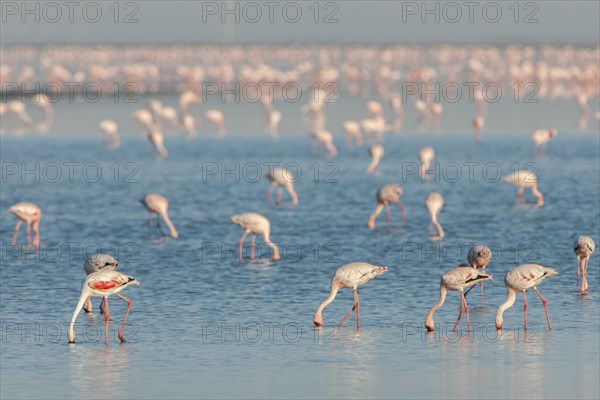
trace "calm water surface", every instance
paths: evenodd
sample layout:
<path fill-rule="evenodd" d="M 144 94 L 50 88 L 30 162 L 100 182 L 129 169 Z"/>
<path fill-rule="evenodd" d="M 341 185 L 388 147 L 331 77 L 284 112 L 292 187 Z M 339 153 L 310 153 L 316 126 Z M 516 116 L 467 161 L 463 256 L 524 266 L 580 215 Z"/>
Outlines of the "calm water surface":
<path fill-rule="evenodd" d="M 103 150 L 97 138 L 2 137 L 3 180 L 0 195 L 2 256 L 0 306 L 2 327 L 0 383 L 2 398 L 417 398 L 599 398 L 599 256 L 592 257 L 589 266 L 590 293 L 584 298 L 575 291 L 576 263 L 571 246 L 575 235 L 588 234 L 599 244 L 599 135 L 563 132 L 548 146 L 548 157 L 533 157 L 529 136 L 525 133 L 487 137 L 484 143 L 474 143 L 469 135 L 399 135 L 386 138 L 380 176 L 368 177 L 366 148 L 346 149 L 339 138 L 340 156 L 331 160 L 310 153 L 310 139 L 302 135 L 274 140 L 230 136 L 224 140 L 165 138 L 172 157 L 160 162 L 153 159 L 145 139 L 125 138 L 121 150 Z M 67 325 L 77 301 L 83 276 L 83 254 L 99 249 L 117 256 L 120 270 L 137 278 L 142 284 L 122 292 L 134 301 L 123 345 L 117 344 L 116 330 L 125 310 L 124 302 L 111 296 L 111 340 L 107 347 L 103 341 L 104 319 L 97 313 L 78 316 L 76 346 L 67 345 Z M 476 287 L 469 297 L 473 333 L 458 336 L 450 331 L 459 307 L 459 296 L 453 291 L 435 317 L 439 327 L 433 335 L 424 334 L 422 324 L 428 310 L 439 298 L 439 275 L 462 262 L 472 242 L 489 243 L 496 256 L 488 268 L 495 280 L 486 284 L 483 302 Z M 535 293 L 529 292 L 528 336 L 522 330 L 522 297 L 505 314 L 506 329 L 498 336 L 493 326 L 496 309 L 505 300 L 504 273 L 523 262 L 537 262 L 554 267 L 561 273 L 539 286 L 547 301 L 554 330 L 548 332 L 542 307 Z M 321 333 L 312 329 L 312 316 L 318 304 L 326 298 L 332 273 L 344 263 L 361 260 L 389 267 L 389 272 L 360 288 L 362 330 L 356 334 L 352 317 L 339 331 L 332 326 L 352 307 L 352 290 L 343 290 L 324 313 L 326 328 Z M 226 223 L 229 215 L 250 211 L 261 212 L 271 220 L 273 239 L 281 244 L 283 259 L 275 264 L 266 261 L 266 247 L 259 247 L 260 261 L 239 263 L 235 259 L 235 245 L 243 231 Z M 267 181 L 257 180 L 257 165 L 266 170 L 265 162 L 291 162 L 303 172 L 296 188 L 301 201 L 298 207 L 266 205 Z M 6 208 L 18 201 L 33 201 L 43 208 L 40 251 L 16 250 L 9 245 L 15 220 Z M 546 205 L 540 208 L 515 206 L 515 187 L 497 182 L 497 174 L 528 163 L 537 170 Z M 181 235 L 176 241 L 147 235 L 145 209 L 136 201 L 149 191 L 166 194 L 170 201 L 170 214 Z M 367 229 L 367 219 L 375 206 L 374 193 L 380 185 L 395 181 L 403 186 L 409 227 L 402 228 L 398 208 L 392 208 L 392 227 L 386 227 L 383 212 L 373 233 Z M 440 218 L 447 235 L 441 242 L 428 241 L 424 197 L 433 190 L 443 193 L 446 202 Z M 420 147 L 434 143 L 441 174 L 424 183 L 409 172 Z M 39 162 L 40 182 L 32 175 L 9 174 L 13 166 L 32 169 Z M 75 162 L 70 183 L 68 163 Z M 61 176 L 57 178 L 54 163 L 60 166 Z"/>

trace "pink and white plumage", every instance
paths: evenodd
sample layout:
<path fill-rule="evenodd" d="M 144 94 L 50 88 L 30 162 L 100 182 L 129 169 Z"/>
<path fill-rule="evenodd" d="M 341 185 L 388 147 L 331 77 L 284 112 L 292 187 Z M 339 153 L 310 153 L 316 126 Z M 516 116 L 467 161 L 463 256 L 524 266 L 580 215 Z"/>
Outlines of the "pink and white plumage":
<path fill-rule="evenodd" d="M 272 261 L 276 261 L 280 259 L 279 249 L 277 245 L 270 240 L 270 223 L 268 219 L 261 214 L 250 212 L 232 216 L 229 220 L 229 223 L 240 225 L 239 226 L 246 231 L 238 242 L 239 248 L 238 252 L 240 262 L 242 259 L 242 249 L 243 243 L 247 236 L 252 232 L 251 247 L 251 259 L 254 259 L 255 241 L 256 235 L 259 234 L 263 236 L 263 239 L 266 245 L 272 249 L 273 253 Z"/>
<path fill-rule="evenodd" d="M 426 179 L 426 174 L 431 165 L 432 162 L 435 156 L 435 150 L 431 147 L 423 147 L 419 152 L 419 156 L 421 163 L 420 172 L 420 176 L 422 179 Z"/>
<path fill-rule="evenodd" d="M 139 285 L 139 282 L 132 277 L 116 271 L 101 271 L 92 273 L 86 277 L 83 283 L 79 300 L 70 322 L 68 333 L 69 344 L 75 343 L 75 336 L 74 327 L 76 319 L 84 304 L 89 297 L 102 297 L 106 308 L 105 317 L 105 342 L 108 343 L 108 324 L 110 316 L 108 305 L 108 297 L 113 294 L 127 302 L 128 306 L 118 336 L 121 342 L 125 342 L 123 335 L 124 326 L 132 304 L 132 301 L 119 294 L 126 287 L 132 285 Z"/>
<path fill-rule="evenodd" d="M 139 200 L 146 208 L 148 211 L 148 228 L 151 232 L 152 224 L 152 213 L 158 214 L 156 224 L 160 231 L 162 231 L 158 217 L 162 217 L 169 230 L 169 236 L 176 238 L 178 237 L 178 233 L 168 214 L 168 210 L 169 202 L 165 197 L 159 194 L 151 193 L 146 195 L 143 199 Z"/>
<path fill-rule="evenodd" d="M 531 140 L 538 151 L 542 153 L 545 151 L 545 145 L 552 139 L 557 135 L 557 130 L 553 128 L 554 129 L 540 129 L 535 131 L 531 136 Z"/>
<path fill-rule="evenodd" d="M 210 109 L 205 112 L 205 116 L 208 121 L 214 124 L 216 128 L 216 132 L 219 137 L 225 137 L 226 131 L 223 112 L 215 109 Z"/>
<path fill-rule="evenodd" d="M 478 282 L 492 279 L 492 275 L 487 274 L 483 270 L 474 268 L 466 264 L 461 264 L 460 266 L 449 271 L 441 277 L 440 288 L 440 297 L 438 301 L 430 310 L 425 321 L 425 326 L 428 331 L 433 331 L 435 326 L 433 316 L 436 310 L 442 306 L 446 299 L 447 291 L 459 291 L 461 294 L 461 309 L 453 330 L 455 331 L 463 312 L 465 312 L 469 331 L 470 331 L 470 322 L 464 289 L 473 286 Z"/>
<path fill-rule="evenodd" d="M 347 145 L 352 145 L 359 147 L 363 145 L 363 142 L 360 123 L 353 121 L 345 121 L 343 124 L 343 129 L 345 133 L 346 141 Z"/>
<path fill-rule="evenodd" d="M 314 140 L 314 145 L 318 146 L 319 149 L 324 148 L 328 151 L 331 157 L 335 157 L 337 154 L 337 150 L 333 142 L 333 138 L 332 134 L 328 131 L 323 129 L 316 129 L 311 132 L 311 135 Z"/>
<path fill-rule="evenodd" d="M 42 215 L 41 209 L 36 204 L 27 202 L 20 202 L 10 207 L 9 211 L 15 215 L 18 220 L 13 232 L 12 245 L 16 245 L 17 236 L 22 222 L 25 221 L 27 225 L 26 233 L 27 235 L 27 243 L 38 247 L 40 242 L 39 227 Z M 34 235 L 33 242 L 31 239 L 31 230 L 33 230 Z"/>
<path fill-rule="evenodd" d="M 86 258 L 83 265 L 83 268 L 87 275 L 98 272 L 103 271 L 114 271 L 118 266 L 118 261 L 111 256 L 107 254 L 98 253 L 98 254 L 93 255 Z M 93 306 L 90 298 L 88 298 L 84 304 L 83 308 L 86 313 L 91 313 L 93 310 Z M 105 313 L 104 301 L 103 300 L 100 306 L 101 313 Z"/>
<path fill-rule="evenodd" d="M 538 189 L 538 179 L 536 175 L 532 172 L 527 170 L 519 170 L 502 178 L 503 182 L 512 184 L 516 186 L 518 190 L 517 195 L 517 201 L 520 205 L 525 203 L 524 196 L 524 191 L 526 188 L 530 189 L 533 195 L 537 197 L 537 206 L 543 206 L 544 202 L 543 194 Z"/>
<path fill-rule="evenodd" d="M 499 307 L 496 318 L 495 324 L 497 329 L 502 329 L 503 323 L 503 315 L 506 309 L 511 308 L 515 301 L 517 292 L 522 292 L 524 301 L 524 329 L 527 330 L 527 318 L 526 313 L 527 305 L 525 293 L 527 289 L 532 288 L 540 298 L 543 304 L 547 320 L 549 330 L 552 329 L 547 308 L 547 302 L 538 291 L 537 286 L 544 280 L 551 276 L 557 275 L 559 273 L 553 269 L 537 264 L 524 264 L 514 268 L 507 273 L 504 280 L 508 295 L 507 300 Z"/>
<path fill-rule="evenodd" d="M 314 325 L 318 327 L 323 326 L 322 310 L 332 302 L 335 298 L 340 288 L 352 288 L 354 293 L 354 306 L 343 319 L 339 322 L 338 326 L 341 326 L 346 319 L 350 316 L 352 312 L 356 311 L 357 323 L 357 329 L 360 329 L 359 301 L 357 291 L 357 287 L 362 285 L 374 278 L 385 273 L 388 269 L 383 266 L 378 266 L 363 262 L 353 262 L 345 265 L 337 269 L 332 278 L 330 294 L 326 300 L 319 306 L 313 318 Z"/>
<path fill-rule="evenodd" d="M 370 174 L 374 174 L 378 170 L 378 166 L 385 152 L 384 147 L 380 144 L 372 144 L 369 149 L 369 154 L 371 158 L 371 161 L 366 171 Z"/>
<path fill-rule="evenodd" d="M 443 238 L 445 234 L 443 229 L 441 225 L 438 220 L 439 214 L 444 205 L 444 201 L 443 197 L 440 193 L 436 192 L 431 192 L 427 197 L 425 201 L 425 206 L 429 213 L 430 217 L 430 224 L 429 228 L 430 232 L 430 237 L 433 239 L 439 239 Z M 436 231 L 432 233 L 432 227 Z"/>
<path fill-rule="evenodd" d="M 589 259 L 595 250 L 595 244 L 592 238 L 588 236 L 579 236 L 574 243 L 573 248 L 575 254 L 578 260 L 577 283 L 577 288 L 579 288 L 579 279 L 581 274 L 582 278 L 581 293 L 583 294 L 587 293 L 588 289 L 587 275 L 587 271 Z"/>
<path fill-rule="evenodd" d="M 277 203 L 280 204 L 282 203 L 282 191 L 284 187 L 288 192 L 292 198 L 292 203 L 296 206 L 299 202 L 297 194 L 294 189 L 294 178 L 293 174 L 289 172 L 289 170 L 282 168 L 273 168 L 273 170 L 266 173 L 264 175 L 271 183 L 267 192 L 267 202 L 270 203 L 271 199 L 272 191 L 273 187 L 278 186 L 278 192 L 277 194 L 278 198 Z"/>
<path fill-rule="evenodd" d="M 406 219 L 405 210 L 399 200 L 403 193 L 402 188 L 396 184 L 388 184 L 378 189 L 376 194 L 377 206 L 373 213 L 369 216 L 368 225 L 369 229 L 375 229 L 375 220 L 385 206 L 388 225 L 391 221 L 391 213 L 389 207 L 389 203 L 397 203 L 400 209 L 402 215 L 403 225 L 406 226 Z"/>
<path fill-rule="evenodd" d="M 474 268 L 479 269 L 485 270 L 486 266 L 488 265 L 492 258 L 492 253 L 488 246 L 482 245 L 473 245 L 469 250 L 467 257 L 467 261 L 470 266 Z M 483 297 L 483 292 L 484 282 L 480 282 L 481 290 L 481 294 Z M 464 294 L 467 295 L 472 288 L 472 287 Z"/>

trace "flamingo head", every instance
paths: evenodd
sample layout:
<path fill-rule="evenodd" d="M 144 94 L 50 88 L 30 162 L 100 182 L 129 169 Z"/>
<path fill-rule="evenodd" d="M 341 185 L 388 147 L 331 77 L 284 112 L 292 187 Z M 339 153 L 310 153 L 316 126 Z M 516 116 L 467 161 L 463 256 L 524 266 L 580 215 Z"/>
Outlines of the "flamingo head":
<path fill-rule="evenodd" d="M 322 327 L 323 325 L 323 320 L 321 314 L 315 314 L 315 315 L 313 318 L 313 323 L 315 326 L 316 327 Z"/>
<path fill-rule="evenodd" d="M 497 330 L 501 330 L 503 325 L 503 317 L 501 316 L 497 316 L 495 323 L 496 328 Z"/>
<path fill-rule="evenodd" d="M 552 138 L 556 136 L 557 134 L 557 129 L 555 128 L 549 130 L 549 136 Z"/>

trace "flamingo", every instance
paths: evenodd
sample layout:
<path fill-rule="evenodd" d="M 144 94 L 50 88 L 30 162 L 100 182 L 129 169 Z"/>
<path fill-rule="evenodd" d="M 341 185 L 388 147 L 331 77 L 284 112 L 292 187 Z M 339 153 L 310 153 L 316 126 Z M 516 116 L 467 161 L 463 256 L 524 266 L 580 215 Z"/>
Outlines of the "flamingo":
<path fill-rule="evenodd" d="M 483 129 L 485 125 L 485 117 L 480 115 L 474 118 L 472 122 L 474 129 L 474 136 L 476 140 L 481 140 L 481 132 Z"/>
<path fill-rule="evenodd" d="M 18 220 L 14 230 L 12 241 L 12 246 L 16 245 L 17 236 L 22 222 L 25 221 L 27 224 L 26 235 L 27 233 L 27 245 L 32 244 L 36 247 L 38 247 L 40 242 L 39 231 L 39 226 L 42 215 L 41 209 L 36 204 L 27 202 L 20 202 L 10 207 L 9 211 L 15 215 Z M 33 229 L 34 237 L 32 243 L 31 238 L 31 229 Z"/>
<path fill-rule="evenodd" d="M 139 285 L 140 283 L 132 277 L 116 271 L 99 271 L 91 274 L 86 277 L 83 283 L 80 296 L 79 301 L 71 319 L 68 332 L 68 339 L 70 344 L 75 344 L 75 337 L 74 326 L 77 317 L 87 300 L 91 297 L 103 297 L 105 308 L 105 343 L 108 343 L 108 324 L 110 316 L 108 305 L 108 297 L 113 294 L 127 302 L 127 309 L 118 336 L 122 344 L 125 342 L 123 335 L 124 328 L 126 320 L 132 305 L 132 301 L 119 294 L 125 287 L 132 285 Z"/>
<path fill-rule="evenodd" d="M 506 176 L 502 178 L 502 182 L 510 183 L 518 187 L 517 198 L 517 202 L 520 204 L 525 204 L 524 197 L 523 195 L 525 188 L 530 188 L 533 195 L 537 197 L 537 205 L 541 207 L 544 203 L 543 194 L 539 191 L 537 186 L 538 180 L 536 176 L 533 172 L 526 170 L 518 170 L 513 173 Z"/>
<path fill-rule="evenodd" d="M 141 110 L 136 110 L 132 115 L 135 120 L 139 123 L 148 131 L 152 131 L 154 128 L 154 123 L 152 114 L 149 110 L 145 109 L 139 109 Z"/>
<path fill-rule="evenodd" d="M 191 104 L 197 104 L 195 105 L 201 104 L 201 100 L 199 96 L 195 93 L 193 91 L 187 90 L 180 95 L 179 100 L 179 110 L 180 114 L 184 115 L 188 113 L 188 109 Z"/>
<path fill-rule="evenodd" d="M 118 126 L 114 121 L 110 120 L 102 120 L 99 125 L 100 130 L 103 137 L 103 142 L 106 147 L 115 148 L 120 148 L 120 139 L 117 130 L 118 130 Z"/>
<path fill-rule="evenodd" d="M 441 210 L 444 204 L 444 200 L 441 194 L 437 192 L 431 192 L 427 197 L 425 201 L 425 205 L 429 213 L 430 217 L 430 235 L 432 239 L 439 239 L 443 238 L 445 234 L 442 227 L 438 221 L 438 217 Z M 436 232 L 435 234 L 431 234 L 431 227 L 435 228 Z"/>
<path fill-rule="evenodd" d="M 420 149 L 419 154 L 420 162 L 421 160 L 420 176 L 422 179 L 426 179 L 426 175 L 431 165 L 431 163 L 435 156 L 435 150 L 431 147 L 427 146 Z"/>
<path fill-rule="evenodd" d="M 159 218 L 161 216 L 169 229 L 169 235 L 173 238 L 178 238 L 178 233 L 170 219 L 168 213 L 169 202 L 165 197 L 159 194 L 151 193 L 146 195 L 143 199 L 139 200 L 147 209 L 149 213 L 148 216 L 148 228 L 150 233 L 152 226 L 152 213 L 157 213 L 157 219 L 156 224 L 160 231 L 164 234 L 160 225 Z"/>
<path fill-rule="evenodd" d="M 195 120 L 193 116 L 188 114 L 186 114 L 182 116 L 182 126 L 185 133 L 188 137 L 195 137 L 197 136 L 197 132 L 195 124 Z"/>
<path fill-rule="evenodd" d="M 502 329 L 503 321 L 503 313 L 514 304 L 517 291 L 523 292 L 524 306 L 524 329 L 527 330 L 527 319 L 526 315 L 527 305 L 525 293 L 527 289 L 532 288 L 540 298 L 544 307 L 549 330 L 552 330 L 547 307 L 547 303 L 538 290 L 537 287 L 541 282 L 547 278 L 558 274 L 554 269 L 537 264 L 524 264 L 514 268 L 507 273 L 504 280 L 508 295 L 507 300 L 499 307 L 496 318 L 495 324 L 497 329 Z"/>
<path fill-rule="evenodd" d="M 440 287 L 440 297 L 438 301 L 430 310 L 425 321 L 425 326 L 428 332 L 434 331 L 434 325 L 433 315 L 437 309 L 441 307 L 445 301 L 448 290 L 461 292 L 461 309 L 457 320 L 452 331 L 455 331 L 463 312 L 465 312 L 468 326 L 468 330 L 470 333 L 470 323 L 467 304 L 464 289 L 473 286 L 478 282 L 492 279 L 492 275 L 486 273 L 481 269 L 477 269 L 472 267 L 467 264 L 462 264 L 458 267 L 453 269 L 444 274 L 441 278 Z"/>
<path fill-rule="evenodd" d="M 167 158 L 169 154 L 168 151 L 164 145 L 164 135 L 158 129 L 154 129 L 148 133 L 148 138 L 152 145 L 155 152 L 159 159 L 163 159 Z"/>
<path fill-rule="evenodd" d="M 441 118 L 443 110 L 443 106 L 439 103 L 434 103 L 430 106 L 432 118 L 432 130 L 435 132 L 440 132 L 441 130 Z"/>
<path fill-rule="evenodd" d="M 577 283 L 577 288 L 579 287 L 579 283 L 580 273 L 582 276 L 582 280 L 581 293 L 587 293 L 588 289 L 587 276 L 587 271 L 589 259 L 595 250 L 595 244 L 592 238 L 588 236 L 579 236 L 576 240 L 573 246 L 573 250 L 578 260 Z"/>
<path fill-rule="evenodd" d="M 267 113 L 267 122 L 266 127 L 267 133 L 273 137 L 277 137 L 279 134 L 279 126 L 281 119 L 282 115 L 280 111 L 273 109 Z"/>
<path fill-rule="evenodd" d="M 531 136 L 531 140 L 538 152 L 543 154 L 545 151 L 545 145 L 552 139 L 556 136 L 558 130 L 554 129 L 540 129 L 535 131 Z"/>
<path fill-rule="evenodd" d="M 357 324 L 356 329 L 360 329 L 360 317 L 359 312 L 360 308 L 357 287 L 362 285 L 374 278 L 386 272 L 388 268 L 384 266 L 378 266 L 363 262 L 354 262 L 345 265 L 337 269 L 332 278 L 331 283 L 331 289 L 330 294 L 326 300 L 320 304 L 313 318 L 313 322 L 316 327 L 322 327 L 323 323 L 322 312 L 324 308 L 332 302 L 335 298 L 340 288 L 352 288 L 354 293 L 354 306 L 338 324 L 340 327 L 346 319 L 350 316 L 352 312 L 356 311 Z"/>
<path fill-rule="evenodd" d="M 98 254 L 93 255 L 86 258 L 83 265 L 83 268 L 87 275 L 97 272 L 102 271 L 112 271 L 116 269 L 118 265 L 118 261 L 111 256 L 107 254 L 98 253 Z M 83 308 L 86 313 L 91 313 L 93 309 L 92 303 L 89 297 L 84 304 Z M 105 310 L 104 299 L 103 299 L 100 306 L 101 313 L 104 314 Z"/>
<path fill-rule="evenodd" d="M 320 147 L 323 147 L 328 150 L 331 157 L 335 157 L 337 154 L 337 150 L 333 143 L 333 138 L 332 134 L 328 131 L 323 129 L 319 129 L 317 130 L 313 130 L 311 133 L 312 138 L 315 140 L 315 144 Z"/>
<path fill-rule="evenodd" d="M 283 195 L 282 191 L 284 187 L 288 192 L 292 198 L 293 205 L 297 205 L 299 203 L 297 194 L 294 189 L 294 184 L 293 177 L 287 169 L 281 168 L 274 168 L 273 170 L 264 174 L 264 175 L 271 183 L 267 192 L 267 203 L 270 203 L 272 194 L 272 190 L 274 186 L 278 186 L 277 197 L 277 204 L 281 204 Z"/>
<path fill-rule="evenodd" d="M 371 158 L 371 162 L 366 170 L 370 174 L 374 174 L 378 170 L 378 166 L 385 152 L 383 146 L 379 144 L 372 144 L 369 149 L 369 154 Z"/>
<path fill-rule="evenodd" d="M 216 127 L 217 135 L 221 137 L 225 136 L 226 130 L 224 120 L 224 116 L 222 112 L 215 109 L 210 109 L 205 112 L 205 116 L 207 120 L 213 123 Z"/>
<path fill-rule="evenodd" d="M 396 133 L 400 131 L 403 122 L 404 116 L 404 111 L 402 107 L 402 102 L 399 96 L 395 95 L 390 99 L 389 103 L 394 115 L 391 130 Z"/>
<path fill-rule="evenodd" d="M 272 260 L 276 261 L 280 259 L 279 249 L 277 245 L 270 240 L 270 223 L 268 219 L 262 215 L 257 213 L 244 213 L 242 214 L 234 215 L 229 219 L 229 223 L 236 224 L 246 231 L 238 242 L 239 248 L 239 260 L 242 261 L 242 249 L 243 243 L 248 234 L 252 233 L 251 246 L 251 259 L 254 259 L 255 241 L 257 234 L 261 234 L 266 245 L 273 250 L 273 255 Z"/>
<path fill-rule="evenodd" d="M 488 246 L 482 245 L 473 245 L 469 250 L 467 257 L 467 261 L 470 266 L 479 269 L 485 270 L 486 266 L 488 265 L 492 258 L 492 253 Z M 484 281 L 480 282 L 481 293 L 483 299 L 483 293 Z M 468 294 L 473 287 L 471 287 L 466 291 L 465 296 Z"/>
<path fill-rule="evenodd" d="M 404 226 L 406 226 L 406 220 L 405 209 L 399 201 L 399 198 L 402 196 L 403 192 L 402 188 L 396 184 L 388 184 L 378 189 L 376 194 L 377 206 L 373 213 L 369 216 L 368 225 L 369 229 L 373 230 L 375 227 L 375 220 L 385 205 L 388 225 L 391 221 L 391 215 L 389 205 L 390 202 L 397 203 L 400 209 Z"/>
<path fill-rule="evenodd" d="M 343 129 L 345 133 L 346 138 L 346 142 L 349 146 L 354 141 L 354 146 L 359 147 L 363 145 L 363 141 L 361 131 L 361 126 L 359 122 L 353 121 L 345 121 L 343 125 Z"/>

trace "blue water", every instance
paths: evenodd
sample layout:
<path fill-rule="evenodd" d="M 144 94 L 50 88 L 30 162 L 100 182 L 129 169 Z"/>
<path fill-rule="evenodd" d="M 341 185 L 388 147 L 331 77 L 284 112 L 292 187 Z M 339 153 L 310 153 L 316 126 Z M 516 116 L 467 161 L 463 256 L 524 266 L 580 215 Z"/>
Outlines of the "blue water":
<path fill-rule="evenodd" d="M 367 176 L 367 148 L 347 149 L 339 135 L 335 138 L 341 154 L 333 160 L 312 155 L 308 135 L 296 135 L 273 140 L 232 135 L 222 140 L 204 137 L 195 140 L 166 136 L 170 157 L 163 161 L 153 160 L 147 140 L 128 136 L 119 150 L 104 150 L 97 136 L 2 137 L 2 188 L 0 192 L 2 259 L 0 272 L 1 366 L 1 398 L 567 398 L 599 398 L 600 305 L 598 255 L 589 260 L 589 294 L 583 297 L 575 291 L 576 260 L 570 247 L 575 236 L 586 233 L 600 243 L 599 135 L 563 131 L 549 144 L 546 157 L 534 157 L 528 130 L 507 135 L 495 134 L 476 144 L 467 133 L 460 135 L 403 134 L 386 137 L 380 176 Z M 84 276 L 83 257 L 100 249 L 117 257 L 120 269 L 142 283 L 121 293 L 134 301 L 122 346 L 115 335 L 126 306 L 119 298 L 110 298 L 112 320 L 109 345 L 103 344 L 104 318 L 97 313 L 78 316 L 76 345 L 67 345 L 67 328 Z M 477 287 L 469 296 L 472 331 L 469 336 L 463 320 L 460 337 L 451 331 L 459 306 L 459 297 L 454 291 L 434 317 L 440 328 L 427 336 L 422 325 L 428 310 L 439 298 L 439 275 L 464 261 L 470 243 L 488 243 L 496 255 L 488 268 L 495 280 L 486 284 L 483 303 Z M 505 330 L 498 336 L 493 324 L 497 308 L 504 300 L 503 274 L 526 261 L 555 267 L 560 273 L 538 287 L 547 300 L 554 330 L 547 331 L 543 308 L 535 293 L 529 292 L 528 335 L 523 334 L 522 296 L 505 314 Z M 355 333 L 353 316 L 339 330 L 333 326 L 352 307 L 352 292 L 344 289 L 324 312 L 325 330 L 317 333 L 311 326 L 316 307 L 327 297 L 331 275 L 340 266 L 353 260 L 388 266 L 390 271 L 360 288 L 361 330 Z M 235 244 L 243 232 L 226 221 L 232 214 L 256 210 L 271 219 L 272 239 L 281 244 L 282 261 L 270 263 L 260 237 L 259 261 L 235 261 Z M 255 180 L 266 164 L 277 163 L 295 166 L 303 173 L 296 187 L 301 204 L 277 206 L 265 204 L 266 180 Z M 35 201 L 43 210 L 40 251 L 9 246 L 15 219 L 6 209 L 18 201 Z M 541 208 L 515 206 L 516 188 L 497 181 L 497 174 L 528 164 L 537 170 L 546 204 Z M 163 193 L 170 201 L 170 215 L 181 236 L 176 240 L 160 238 L 156 230 L 149 239 L 144 208 L 136 201 L 148 192 Z M 403 187 L 409 227 L 402 228 L 398 208 L 392 207 L 392 226 L 387 228 L 383 212 L 374 233 L 367 228 L 367 218 L 374 208 L 377 187 L 395 181 Z M 431 242 L 427 235 L 428 216 L 422 202 L 430 191 L 440 191 L 446 200 L 439 219 L 447 234 L 441 242 Z M 434 145 L 439 174 L 424 183 L 410 172 L 421 146 Z M 21 176 L 24 169 L 40 171 Z"/>

